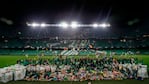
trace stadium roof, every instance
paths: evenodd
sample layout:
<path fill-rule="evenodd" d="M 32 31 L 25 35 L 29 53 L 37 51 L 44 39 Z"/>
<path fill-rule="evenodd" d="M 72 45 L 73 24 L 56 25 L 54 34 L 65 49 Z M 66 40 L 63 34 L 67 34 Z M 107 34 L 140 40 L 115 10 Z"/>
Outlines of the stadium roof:
<path fill-rule="evenodd" d="M 9 26 L 18 27 L 22 27 L 26 26 L 25 22 L 33 22 L 31 21 L 43 22 L 41 21 L 52 23 L 57 23 L 61 21 L 70 21 L 75 20 L 79 21 L 83 23 L 102 22 L 107 22 L 111 23 L 112 27 L 117 29 L 120 28 L 138 27 L 144 27 L 149 26 L 147 23 L 147 20 L 149 20 L 148 14 L 149 14 L 147 1 L 143 0 L 140 1 L 136 0 L 110 0 L 1 0 L 0 3 L 0 11 L 1 9 L 0 18 L 0 26 L 5 26 L 5 27 Z"/>

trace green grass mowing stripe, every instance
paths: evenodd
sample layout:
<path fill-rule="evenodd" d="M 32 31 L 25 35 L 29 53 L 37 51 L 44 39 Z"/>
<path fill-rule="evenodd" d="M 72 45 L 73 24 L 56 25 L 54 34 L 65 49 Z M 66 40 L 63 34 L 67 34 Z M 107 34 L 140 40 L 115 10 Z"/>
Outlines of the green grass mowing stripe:
<path fill-rule="evenodd" d="M 0 67 L 4 67 L 9 66 L 15 64 L 16 64 L 17 60 L 21 59 L 25 59 L 27 57 L 23 56 L 11 56 L 7 55 L 9 56 L 0 56 Z M 33 58 L 35 56 L 31 56 L 28 58 Z"/>
<path fill-rule="evenodd" d="M 24 56 L 20 56 L 6 55 L 0 55 L 0 67 L 4 67 L 14 64 L 16 64 L 17 60 L 22 59 L 28 59 Z M 148 65 L 149 66 L 149 55 L 134 55 L 136 56 L 132 55 L 134 56 L 130 55 L 128 56 L 115 56 L 113 57 L 120 58 L 125 58 L 136 57 L 140 60 L 143 60 L 144 64 Z M 71 58 L 77 58 L 84 57 L 95 58 L 95 56 L 68 56 Z M 48 59 L 52 59 L 58 56 L 44 56 L 41 58 Z M 29 59 L 33 59 L 38 57 L 37 56 L 28 56 Z M 149 69 L 149 67 L 147 68 Z"/>
<path fill-rule="evenodd" d="M 13 56 L 9 55 L 0 55 L 0 68 L 9 66 L 15 64 L 16 64 L 17 60 L 26 59 L 36 59 L 39 57 L 35 56 L 28 56 L 28 58 L 24 56 L 15 56 L 11 55 Z M 45 57 L 41 57 L 44 59 L 52 59 L 56 56 L 43 56 Z"/>

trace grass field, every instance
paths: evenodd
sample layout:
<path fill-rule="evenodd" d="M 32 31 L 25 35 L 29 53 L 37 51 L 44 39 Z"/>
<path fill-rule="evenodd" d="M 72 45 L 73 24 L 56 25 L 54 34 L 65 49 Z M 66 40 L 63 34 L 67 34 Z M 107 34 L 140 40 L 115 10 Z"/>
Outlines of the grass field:
<path fill-rule="evenodd" d="M 28 58 L 24 56 L 17 56 L 11 55 L 13 56 L 9 55 L 0 55 L 0 68 L 8 66 L 15 64 L 16 64 L 17 60 L 22 59 L 35 59 L 38 57 L 36 56 L 28 56 Z M 119 58 L 123 58 L 136 57 L 140 60 L 143 60 L 144 64 L 148 65 L 149 67 L 149 55 L 136 55 L 134 56 L 131 55 L 127 56 L 115 56 L 113 57 Z M 56 56 L 44 56 L 43 59 L 48 59 L 46 58 L 51 59 L 55 57 Z M 70 56 L 71 57 L 78 58 L 82 57 L 86 57 L 88 56 Z M 88 57 L 92 58 L 96 57 L 94 56 L 89 56 Z"/>
<path fill-rule="evenodd" d="M 88 81 L 77 82 L 65 81 L 49 81 L 51 82 L 45 81 L 35 81 L 33 82 L 29 81 L 31 82 L 27 81 L 10 81 L 12 82 L 4 83 L 5 84 L 88 84 Z M 148 84 L 149 83 L 149 79 L 146 79 L 142 81 L 136 80 L 107 80 L 95 81 L 91 81 L 91 84 Z M 2 83 L 0 83 L 0 84 L 4 84 Z"/>
<path fill-rule="evenodd" d="M 8 66 L 15 64 L 16 64 L 16 61 L 20 59 L 35 59 L 38 57 L 34 56 L 29 56 L 28 58 L 24 56 L 16 56 L 4 55 L 0 55 L 0 68 Z M 149 83 L 149 79 L 146 79 L 142 81 L 136 80 L 118 80 L 120 81 L 116 80 L 108 80 L 96 81 L 92 81 L 92 84 L 147 84 Z M 4 84 L 88 84 L 88 81 L 79 82 L 75 82 L 63 81 L 65 82 L 53 81 L 48 82 L 38 81 L 33 82 L 29 81 L 31 82 L 25 81 L 12 81 Z M 134 56 L 131 55 L 127 56 L 114 56 L 114 57 L 118 58 L 122 58 L 137 57 L 139 60 L 143 60 L 144 64 L 148 65 L 149 66 L 149 55 L 136 55 Z M 48 59 L 46 58 L 50 59 L 55 58 L 55 56 L 44 56 L 43 59 Z M 81 56 L 76 56 L 73 58 L 79 58 L 83 56 Z M 93 58 L 96 56 L 89 56 L 87 57 Z M 69 56 L 72 57 L 74 56 Z M 149 67 L 148 68 L 149 71 Z M 2 84 L 1 82 L 0 84 Z"/>

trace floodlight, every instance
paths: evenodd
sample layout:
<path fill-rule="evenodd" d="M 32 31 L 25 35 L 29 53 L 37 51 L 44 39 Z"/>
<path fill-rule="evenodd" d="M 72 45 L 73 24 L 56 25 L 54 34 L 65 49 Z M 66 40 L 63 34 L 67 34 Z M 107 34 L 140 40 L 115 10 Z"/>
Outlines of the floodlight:
<path fill-rule="evenodd" d="M 41 25 L 37 23 L 36 23 L 32 23 L 31 26 L 33 27 L 37 27 Z"/>
<path fill-rule="evenodd" d="M 77 22 L 75 21 L 71 22 L 71 25 L 70 26 L 74 29 L 78 27 L 79 26 Z"/>
<path fill-rule="evenodd" d="M 110 27 L 112 25 L 108 24 L 107 23 L 107 27 Z"/>
<path fill-rule="evenodd" d="M 100 25 L 100 26 L 104 28 L 108 26 L 104 23 Z"/>
<path fill-rule="evenodd" d="M 68 28 L 69 24 L 68 26 L 67 22 L 61 22 L 59 25 L 59 26 L 64 28 Z"/>
<path fill-rule="evenodd" d="M 31 26 L 31 24 L 27 22 L 26 21 L 27 26 Z"/>
<path fill-rule="evenodd" d="M 40 28 L 49 27 L 59 27 L 66 28 L 70 27 L 74 29 L 76 29 L 78 27 L 94 27 L 95 28 L 100 27 L 104 28 L 112 26 L 111 25 L 107 23 L 97 24 L 98 23 L 88 24 L 78 24 L 78 22 L 74 21 L 73 21 L 69 24 L 66 22 L 62 22 L 59 24 L 53 24 L 39 23 L 34 22 L 32 23 L 26 23 L 28 27 L 29 26 L 30 26 L 34 28 L 37 27 L 42 27 Z"/>
<path fill-rule="evenodd" d="M 93 26 L 91 27 L 97 28 L 99 26 L 97 25 L 99 24 L 95 23 L 91 25 Z"/>
<path fill-rule="evenodd" d="M 41 27 L 45 27 L 48 26 L 44 23 L 41 23 L 40 26 Z"/>
<path fill-rule="evenodd" d="M 112 25 L 104 23 L 99 25 L 99 26 L 103 28 L 110 27 Z"/>

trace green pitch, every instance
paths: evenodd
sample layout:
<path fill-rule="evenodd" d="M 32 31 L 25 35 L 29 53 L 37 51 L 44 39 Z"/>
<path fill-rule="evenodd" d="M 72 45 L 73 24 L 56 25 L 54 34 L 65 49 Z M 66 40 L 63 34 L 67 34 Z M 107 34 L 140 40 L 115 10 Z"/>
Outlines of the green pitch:
<path fill-rule="evenodd" d="M 149 83 L 149 79 L 146 79 L 142 81 L 136 80 L 118 80 L 120 81 L 116 80 L 107 80 L 95 81 L 91 81 L 91 84 L 148 84 Z M 11 81 L 13 82 L 3 83 L 6 84 L 88 84 L 88 81 L 78 82 L 64 81 L 52 81 L 48 82 L 42 81 L 35 81 L 37 82 L 33 81 L 35 82 L 21 81 Z"/>
<path fill-rule="evenodd" d="M 26 59 L 36 59 L 39 57 L 35 56 L 29 56 L 27 57 L 22 55 L 22 56 L 7 55 L 0 55 L 0 68 L 9 66 L 15 64 L 16 64 L 17 60 Z M 123 58 L 136 57 L 140 60 L 143 60 L 143 63 L 147 65 L 148 65 L 148 69 L 149 67 L 149 55 L 135 55 L 121 56 L 117 56 L 119 55 L 113 57 L 119 58 Z M 95 56 L 68 56 L 71 57 L 75 58 L 86 57 L 95 58 Z M 46 59 L 48 59 L 46 58 L 51 59 L 56 57 L 58 56 L 45 56 L 41 58 Z"/>

